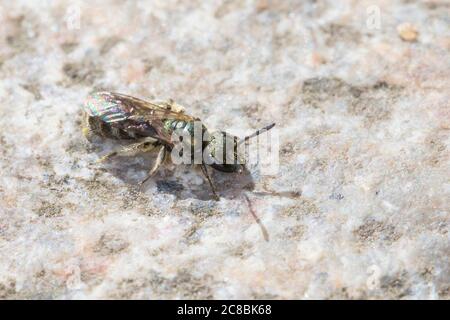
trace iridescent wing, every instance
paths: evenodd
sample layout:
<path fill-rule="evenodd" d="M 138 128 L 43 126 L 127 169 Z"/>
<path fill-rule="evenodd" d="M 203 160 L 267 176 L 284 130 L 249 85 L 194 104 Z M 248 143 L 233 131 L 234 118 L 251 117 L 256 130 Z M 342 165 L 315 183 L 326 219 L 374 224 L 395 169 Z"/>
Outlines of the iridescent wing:
<path fill-rule="evenodd" d="M 130 132 L 131 130 L 136 131 L 139 136 L 152 136 L 167 143 L 171 143 L 171 137 L 164 129 L 164 120 L 195 121 L 199 119 L 185 114 L 183 112 L 172 110 L 170 103 L 157 103 L 145 101 L 134 97 L 122 94 L 109 92 L 98 92 L 90 96 L 84 105 L 84 109 L 90 116 L 100 118 L 102 121 L 120 129 Z"/>
<path fill-rule="evenodd" d="M 168 103 L 158 103 L 146 101 L 130 96 L 118 93 L 108 92 L 100 92 L 90 95 L 84 106 L 84 109 L 89 115 L 99 117 L 105 122 L 110 123 L 122 121 L 134 117 L 140 116 L 150 121 L 155 120 L 166 120 L 170 119 L 184 121 L 194 121 L 199 119 L 188 115 L 180 111 L 171 109 Z"/>

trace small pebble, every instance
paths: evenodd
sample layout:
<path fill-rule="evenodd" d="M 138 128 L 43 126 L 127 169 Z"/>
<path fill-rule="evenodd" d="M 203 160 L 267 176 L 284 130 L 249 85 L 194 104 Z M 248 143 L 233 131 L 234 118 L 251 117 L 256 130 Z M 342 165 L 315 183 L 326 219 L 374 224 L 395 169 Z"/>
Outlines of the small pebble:
<path fill-rule="evenodd" d="M 403 23 L 397 26 L 397 31 L 402 40 L 410 42 L 412 42 L 416 41 L 418 36 L 418 32 L 415 26 L 410 23 Z"/>

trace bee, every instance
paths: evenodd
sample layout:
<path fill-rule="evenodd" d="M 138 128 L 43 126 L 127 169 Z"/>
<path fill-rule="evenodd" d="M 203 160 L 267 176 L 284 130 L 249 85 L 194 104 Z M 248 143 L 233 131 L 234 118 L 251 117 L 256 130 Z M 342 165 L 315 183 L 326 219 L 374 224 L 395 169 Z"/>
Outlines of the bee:
<path fill-rule="evenodd" d="M 208 133 L 208 131 L 198 118 L 186 114 L 183 108 L 172 100 L 166 101 L 146 101 L 130 96 L 118 93 L 108 92 L 98 92 L 89 96 L 83 107 L 85 113 L 83 133 L 87 136 L 91 133 L 110 139 L 131 141 L 126 146 L 111 152 L 101 158 L 98 162 L 102 162 L 114 156 L 133 156 L 139 153 L 143 153 L 157 151 L 157 157 L 147 176 L 140 184 L 143 185 L 153 176 L 164 161 L 168 153 L 172 151 L 176 142 L 172 138 L 172 134 L 175 130 L 179 130 L 193 138 L 195 122 L 200 122 L 203 134 Z M 238 146 L 261 133 L 275 127 L 275 122 L 242 139 L 223 132 L 213 133 L 210 139 L 203 141 L 201 147 L 202 153 L 207 155 L 211 161 L 200 163 L 201 170 L 209 184 L 215 199 L 219 199 L 216 190 L 207 170 L 206 165 L 223 172 L 242 172 L 244 165 L 237 152 Z M 226 151 L 225 144 L 232 143 L 232 154 L 221 153 L 224 159 L 219 159 L 219 147 Z"/>

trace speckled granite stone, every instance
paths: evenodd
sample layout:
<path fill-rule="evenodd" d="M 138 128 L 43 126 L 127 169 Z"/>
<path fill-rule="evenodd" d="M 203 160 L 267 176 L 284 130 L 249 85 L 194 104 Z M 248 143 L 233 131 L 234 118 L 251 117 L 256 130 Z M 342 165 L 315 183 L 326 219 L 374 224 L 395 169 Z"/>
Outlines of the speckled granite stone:
<path fill-rule="evenodd" d="M 140 299 L 183 298 L 275 298 L 336 298 L 449 299 L 449 263 L 450 163 L 450 6 L 448 1 L 184 1 L 168 0 L 130 2 L 104 1 L 22 1 L 0 1 L 0 257 L 0 298 L 136 298 Z M 253 168 L 240 177 L 215 172 L 213 176 L 222 198 L 219 202 L 212 201 L 200 171 L 168 164 L 150 181 L 144 193 L 135 186 L 152 163 L 152 155 L 115 159 L 103 165 L 94 162 L 115 146 L 112 142 L 86 141 L 80 129 L 82 103 L 90 92 L 101 89 L 117 91 L 145 98 L 171 98 L 188 107 L 188 112 L 203 119 L 208 127 L 236 132 L 255 129 L 276 120 L 280 139 L 280 173 L 276 176 L 262 176 Z M 245 194 L 261 223 L 252 215 Z"/>

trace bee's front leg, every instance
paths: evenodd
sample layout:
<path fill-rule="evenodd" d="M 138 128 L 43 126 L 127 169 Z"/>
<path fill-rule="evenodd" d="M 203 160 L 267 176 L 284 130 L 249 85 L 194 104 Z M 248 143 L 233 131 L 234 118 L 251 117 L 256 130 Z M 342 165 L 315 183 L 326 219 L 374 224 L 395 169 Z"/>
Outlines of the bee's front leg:
<path fill-rule="evenodd" d="M 220 199 L 220 198 L 217 193 L 215 189 L 214 185 L 209 175 L 206 167 L 205 164 L 200 164 L 202 171 L 206 178 L 209 184 L 213 194 L 216 201 L 219 201 Z"/>
<path fill-rule="evenodd" d="M 133 156 L 139 153 L 143 153 L 148 152 L 154 149 L 159 143 L 155 139 L 151 138 L 148 138 L 143 141 L 136 143 L 131 144 L 129 145 L 113 151 L 107 154 L 98 160 L 96 161 L 100 163 L 114 156 Z"/>

